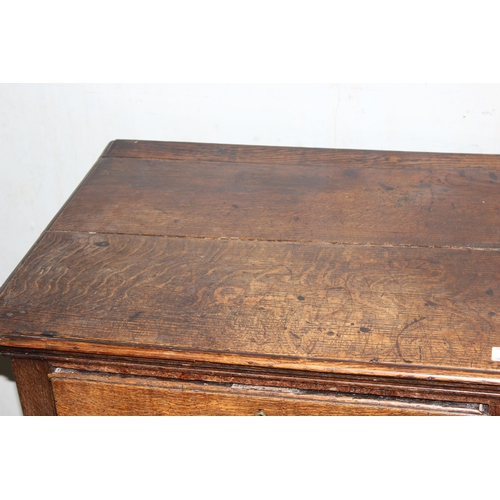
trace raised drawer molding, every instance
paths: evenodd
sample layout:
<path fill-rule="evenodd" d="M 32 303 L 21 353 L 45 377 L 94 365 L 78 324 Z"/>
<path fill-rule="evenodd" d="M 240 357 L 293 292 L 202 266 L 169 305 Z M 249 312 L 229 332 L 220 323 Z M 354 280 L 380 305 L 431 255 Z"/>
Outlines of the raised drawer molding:
<path fill-rule="evenodd" d="M 500 404 L 500 156 L 293 148 L 117 140 L 109 144 L 92 169 L 0 290 L 0 352 L 11 357 L 24 415 L 240 415 L 273 416 L 296 415 L 499 415 Z"/>

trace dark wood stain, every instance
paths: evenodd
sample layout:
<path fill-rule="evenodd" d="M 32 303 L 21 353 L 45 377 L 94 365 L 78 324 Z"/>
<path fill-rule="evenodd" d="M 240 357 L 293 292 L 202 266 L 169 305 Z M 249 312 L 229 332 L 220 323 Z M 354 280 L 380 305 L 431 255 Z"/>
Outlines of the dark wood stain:
<path fill-rule="evenodd" d="M 498 155 L 464 154 L 454 154 L 409 152 L 330 149 L 312 148 L 207 144 L 203 143 L 184 143 L 149 141 L 136 141 L 118 140 L 111 143 L 102 155 L 104 157 L 113 157 L 176 160 L 184 161 L 254 163 L 259 164 L 306 165 L 328 165 L 334 163 L 348 169 L 353 168 L 366 167 L 417 168 L 422 166 L 432 168 L 445 167 L 457 169 L 472 168 L 498 169 Z M 465 175 L 465 171 L 461 169 L 461 175 Z"/>
<path fill-rule="evenodd" d="M 71 231 L 76 228 L 88 232 L 167 236 L 253 239 L 368 244 L 500 248 L 497 210 L 500 204 L 497 184 L 491 182 L 490 175 L 494 160 L 490 160 L 488 170 L 476 167 L 466 169 L 466 179 L 458 174 L 452 162 L 424 165 L 418 161 L 413 168 L 401 169 L 397 162 L 382 166 L 361 161 L 355 169 L 344 170 L 342 163 L 298 164 L 292 168 L 289 164 L 264 164 L 229 162 L 199 162 L 192 160 L 153 160 L 111 157 L 102 159 L 99 165 L 51 227 L 55 230 Z M 400 161 L 408 161 L 403 153 Z M 500 161 L 496 165 L 500 171 Z"/>
<path fill-rule="evenodd" d="M 253 414 L 260 409 L 273 414 L 500 414 L 500 365 L 491 359 L 491 347 L 499 347 L 500 281 L 500 156 L 337 150 L 135 141 L 114 141 L 0 290 L 0 351 L 11 356 L 25 415 L 81 414 L 152 414 Z M 53 372 L 55 366 L 80 373 Z M 261 389 L 229 386 L 234 383 Z"/>

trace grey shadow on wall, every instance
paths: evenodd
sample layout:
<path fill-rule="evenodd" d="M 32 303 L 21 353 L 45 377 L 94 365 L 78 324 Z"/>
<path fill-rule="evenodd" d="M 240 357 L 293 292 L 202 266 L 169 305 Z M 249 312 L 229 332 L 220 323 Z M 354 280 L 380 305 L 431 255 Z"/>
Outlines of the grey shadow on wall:
<path fill-rule="evenodd" d="M 6 377 L 7 379 L 11 381 L 15 381 L 15 379 L 10 358 L 0 355 L 0 378 L 2 377 Z"/>

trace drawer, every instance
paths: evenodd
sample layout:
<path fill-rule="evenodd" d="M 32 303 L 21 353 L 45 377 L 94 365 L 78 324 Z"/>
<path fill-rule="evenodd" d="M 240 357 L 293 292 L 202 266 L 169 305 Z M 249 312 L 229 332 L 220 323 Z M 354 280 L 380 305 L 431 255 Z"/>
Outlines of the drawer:
<path fill-rule="evenodd" d="M 171 381 L 137 377 L 129 377 L 58 370 L 50 375 L 58 415 L 175 415 L 179 416 L 198 415 L 257 415 L 280 416 L 291 415 L 304 416 L 355 415 L 359 416 L 380 415 L 406 415 L 410 416 L 431 415 L 488 415 L 489 409 L 487 405 L 468 403 L 454 403 L 404 399 L 394 399 L 356 396 L 278 388 Z"/>

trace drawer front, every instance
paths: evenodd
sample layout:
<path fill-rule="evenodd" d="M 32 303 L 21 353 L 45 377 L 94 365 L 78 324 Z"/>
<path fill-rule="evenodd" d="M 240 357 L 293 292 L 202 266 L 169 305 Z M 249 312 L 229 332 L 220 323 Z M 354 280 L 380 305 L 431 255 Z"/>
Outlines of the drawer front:
<path fill-rule="evenodd" d="M 138 377 L 123 377 L 59 371 L 52 374 L 51 378 L 58 415 L 175 415 L 179 416 L 200 415 L 261 415 L 276 416 L 295 415 L 299 416 L 310 415 L 324 416 L 335 415 L 407 415 L 411 416 L 428 415 L 481 415 L 487 412 L 486 405 L 395 400 L 334 395 L 326 393 L 237 385 L 224 385 L 156 380 Z"/>

